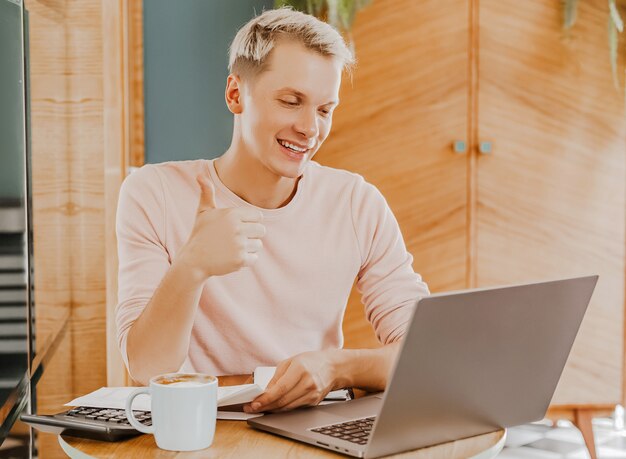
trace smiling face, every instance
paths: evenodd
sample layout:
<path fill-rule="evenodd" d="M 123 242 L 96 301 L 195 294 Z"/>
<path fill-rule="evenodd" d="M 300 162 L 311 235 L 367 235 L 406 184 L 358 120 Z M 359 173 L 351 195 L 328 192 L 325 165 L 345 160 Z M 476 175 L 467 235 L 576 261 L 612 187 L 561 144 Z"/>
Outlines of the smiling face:
<path fill-rule="evenodd" d="M 334 57 L 322 55 L 306 48 L 298 42 L 284 40 L 277 43 L 269 56 L 266 69 L 249 81 L 242 81 L 234 75 L 229 76 L 226 94 L 229 107 L 235 115 L 235 136 L 241 143 L 241 152 L 249 156 L 272 173 L 281 177 L 297 178 L 302 174 L 307 163 L 316 153 L 330 132 L 333 112 L 337 104 L 342 72 L 342 63 Z"/>

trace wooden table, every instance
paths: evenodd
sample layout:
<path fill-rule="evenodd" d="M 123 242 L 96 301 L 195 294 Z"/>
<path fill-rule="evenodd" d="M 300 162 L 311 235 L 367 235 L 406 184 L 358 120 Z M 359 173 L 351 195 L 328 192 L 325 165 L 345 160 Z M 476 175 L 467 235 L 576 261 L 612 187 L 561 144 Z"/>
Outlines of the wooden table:
<path fill-rule="evenodd" d="M 72 437 L 58 437 L 61 446 L 68 456 L 76 459 L 129 457 L 138 458 L 173 458 L 182 459 L 205 458 L 272 458 L 295 457 L 299 458 L 316 457 L 347 457 L 333 452 L 253 429 L 243 421 L 228 421 L 218 420 L 213 444 L 209 449 L 193 452 L 172 452 L 158 449 L 152 435 L 143 435 L 121 442 L 103 442 Z M 495 432 L 391 456 L 395 458 L 436 459 L 492 459 L 503 449 L 506 434 L 504 430 Z M 220 385 L 231 385 L 251 382 L 251 375 L 219 377 Z"/>

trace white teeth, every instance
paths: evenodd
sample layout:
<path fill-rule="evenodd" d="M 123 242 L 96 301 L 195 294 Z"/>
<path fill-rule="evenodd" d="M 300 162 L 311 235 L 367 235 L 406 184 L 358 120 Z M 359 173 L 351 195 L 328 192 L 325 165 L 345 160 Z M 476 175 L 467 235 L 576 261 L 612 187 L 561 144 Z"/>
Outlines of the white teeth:
<path fill-rule="evenodd" d="M 282 140 L 278 140 L 278 141 L 280 144 L 293 150 L 301 153 L 307 151 L 307 150 L 305 147 L 304 149 L 294 145 Z"/>

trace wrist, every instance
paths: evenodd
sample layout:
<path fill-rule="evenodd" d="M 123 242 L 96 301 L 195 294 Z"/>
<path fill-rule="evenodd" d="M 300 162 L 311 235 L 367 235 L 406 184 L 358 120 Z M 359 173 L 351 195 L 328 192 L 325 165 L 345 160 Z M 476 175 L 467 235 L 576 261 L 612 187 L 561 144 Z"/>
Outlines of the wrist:
<path fill-rule="evenodd" d="M 399 349 L 400 343 L 394 343 L 388 344 L 380 348 L 370 349 L 343 349 L 337 350 L 333 357 L 333 367 L 334 371 L 336 388 L 348 387 L 359 388 L 371 391 L 380 391 L 385 389 L 389 372 Z"/>
<path fill-rule="evenodd" d="M 355 386 L 355 367 L 358 367 L 358 350 L 350 349 L 338 349 L 331 352 L 331 364 L 334 377 L 334 381 L 333 388 L 338 389 Z"/>
<path fill-rule="evenodd" d="M 183 246 L 183 248 L 172 262 L 172 268 L 184 275 L 186 279 L 190 281 L 194 284 L 202 284 L 210 275 L 204 273 L 202 269 L 194 264 L 192 259 L 191 259 L 185 255 L 191 252 L 187 252 Z"/>

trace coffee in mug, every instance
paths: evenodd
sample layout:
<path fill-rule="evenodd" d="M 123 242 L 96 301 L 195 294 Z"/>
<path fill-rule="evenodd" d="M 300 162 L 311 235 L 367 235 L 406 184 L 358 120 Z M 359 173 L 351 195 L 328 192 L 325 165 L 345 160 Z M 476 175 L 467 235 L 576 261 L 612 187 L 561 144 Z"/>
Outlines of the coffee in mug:
<path fill-rule="evenodd" d="M 162 449 L 176 451 L 192 451 L 207 448 L 212 444 L 214 436 L 217 412 L 217 393 L 218 381 L 216 377 L 202 374 L 188 373 L 172 373 L 153 377 L 150 381 L 149 387 L 140 388 L 132 392 L 126 402 L 126 416 L 133 427 L 143 433 L 153 434 L 158 447 Z M 152 426 L 143 425 L 135 418 L 132 412 L 132 403 L 135 397 L 143 393 L 151 395 Z"/>

